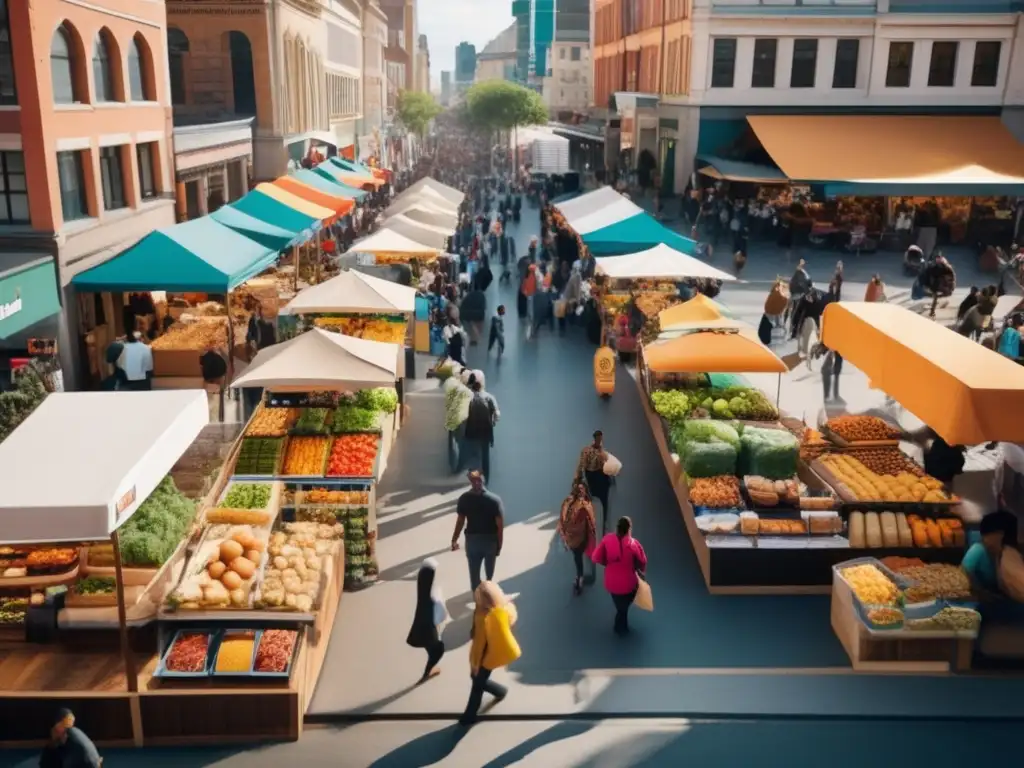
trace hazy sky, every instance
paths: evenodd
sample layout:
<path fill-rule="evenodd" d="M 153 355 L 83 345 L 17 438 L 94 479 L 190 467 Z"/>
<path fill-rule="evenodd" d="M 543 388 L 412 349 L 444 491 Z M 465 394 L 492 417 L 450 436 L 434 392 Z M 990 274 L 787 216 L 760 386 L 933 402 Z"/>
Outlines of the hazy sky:
<path fill-rule="evenodd" d="M 431 73 L 432 85 L 439 84 L 441 70 L 454 70 L 455 47 L 462 41 L 470 42 L 480 49 L 514 21 L 511 12 L 512 0 L 417 0 L 417 12 L 418 32 L 427 36 L 431 62 Z"/>

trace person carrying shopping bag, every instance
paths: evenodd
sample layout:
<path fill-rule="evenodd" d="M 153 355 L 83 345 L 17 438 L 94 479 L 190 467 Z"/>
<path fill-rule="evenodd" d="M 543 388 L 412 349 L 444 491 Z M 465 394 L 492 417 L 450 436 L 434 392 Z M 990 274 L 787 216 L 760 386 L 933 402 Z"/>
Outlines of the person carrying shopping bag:
<path fill-rule="evenodd" d="M 439 673 L 438 665 L 446 649 L 440 637 L 440 628 L 448 618 L 443 596 L 435 581 L 438 562 L 432 558 L 427 558 L 422 564 L 417 576 L 417 600 L 412 625 L 407 638 L 407 644 L 412 647 L 425 649 L 427 656 L 427 663 L 420 681 L 423 682 Z"/>
<path fill-rule="evenodd" d="M 632 522 L 629 517 L 622 517 L 617 522 L 616 531 L 603 537 L 592 555 L 593 562 L 605 567 L 604 578 L 604 586 L 611 596 L 616 609 L 614 628 L 615 633 L 621 636 L 629 634 L 628 611 L 641 590 L 641 576 L 647 572 L 647 557 L 641 543 L 631 536 Z M 650 599 L 649 587 L 643 583 L 645 598 Z"/>
<path fill-rule="evenodd" d="M 596 533 L 595 512 L 585 483 L 578 481 L 573 484 L 571 495 L 563 501 L 558 528 L 560 534 L 566 547 L 572 552 L 576 571 L 576 577 L 574 583 L 574 592 L 577 596 L 582 593 L 584 582 L 583 556 L 589 557 L 593 552 L 596 542 Z"/>
<path fill-rule="evenodd" d="M 499 703 L 507 694 L 507 688 L 489 679 L 492 672 L 513 662 L 521 657 L 521 649 L 511 630 L 517 619 L 517 611 L 497 584 L 491 581 L 483 581 L 474 592 L 475 607 L 471 632 L 470 660 L 472 687 L 465 711 L 459 720 L 459 725 L 468 726 L 476 722 L 484 693 L 490 693 Z"/>

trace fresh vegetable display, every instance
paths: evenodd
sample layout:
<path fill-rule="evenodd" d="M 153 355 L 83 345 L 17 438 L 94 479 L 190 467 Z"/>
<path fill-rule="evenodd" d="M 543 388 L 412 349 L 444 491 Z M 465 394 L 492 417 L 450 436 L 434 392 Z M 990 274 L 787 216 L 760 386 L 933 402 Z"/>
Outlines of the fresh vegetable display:
<path fill-rule="evenodd" d="M 662 390 L 651 393 L 651 399 L 656 413 L 670 422 L 686 419 L 692 410 L 687 395 L 679 390 Z"/>
<path fill-rule="evenodd" d="M 682 467 L 687 476 L 691 478 L 707 478 L 725 475 L 735 475 L 737 464 L 737 450 L 732 446 L 723 442 L 702 443 L 690 442 L 685 444 L 682 456 Z"/>
<path fill-rule="evenodd" d="M 921 631 L 936 631 L 975 632 L 980 628 L 981 616 L 977 611 L 968 608 L 952 606 L 946 606 L 930 617 L 919 619 L 908 619 L 905 623 L 905 627 L 910 630 Z"/>
<path fill-rule="evenodd" d="M 682 453 L 687 442 L 704 443 L 723 442 L 738 450 L 741 444 L 738 430 L 728 423 L 703 419 L 690 419 L 672 428 L 672 442 L 677 452 Z"/>
<path fill-rule="evenodd" d="M 132 516 L 119 530 L 119 541 L 123 565 L 130 567 L 159 567 L 173 554 L 191 526 L 196 514 L 196 504 L 179 491 L 171 478 L 167 475 L 149 497 L 143 502 Z"/>
<path fill-rule="evenodd" d="M 220 506 L 237 509 L 264 509 L 269 505 L 271 494 L 271 485 L 266 483 L 234 483 L 229 488 Z"/>
<path fill-rule="evenodd" d="M 293 630 L 269 629 L 262 633 L 256 653 L 253 670 L 262 673 L 283 673 L 288 669 L 297 638 L 297 633 Z"/>
<path fill-rule="evenodd" d="M 378 435 L 363 433 L 340 436 L 336 439 L 332 447 L 326 474 L 332 477 L 368 477 L 373 475 L 380 439 Z"/>
<path fill-rule="evenodd" d="M 378 429 L 380 424 L 380 416 L 378 411 L 356 406 L 340 406 L 333 414 L 331 425 L 331 431 L 336 434 L 355 432 L 369 431 Z"/>
<path fill-rule="evenodd" d="M 863 603 L 871 605 L 888 606 L 895 604 L 899 595 L 899 591 L 896 585 L 880 570 L 873 564 L 863 564 L 844 568 L 839 572 L 849 585 L 856 597 Z"/>
<path fill-rule="evenodd" d="M 330 442 L 327 438 L 315 437 L 293 437 L 290 441 L 281 474 L 293 476 L 322 476 L 324 472 L 324 466 L 327 454 L 330 447 Z"/>
<path fill-rule="evenodd" d="M 25 619 L 25 615 L 28 609 L 29 603 L 28 599 L 18 598 L 0 598 L 0 626 L 6 626 L 23 624 Z"/>
<path fill-rule="evenodd" d="M 167 670 L 175 672 L 196 673 L 205 671 L 210 640 L 210 635 L 203 633 L 185 633 L 178 636 L 167 655 L 165 659 L 165 666 Z"/>
<path fill-rule="evenodd" d="M 741 463 L 746 473 L 762 476 L 772 480 L 783 480 L 791 478 L 796 475 L 799 446 L 797 439 L 786 430 L 746 427 L 740 439 L 742 446 Z"/>
<path fill-rule="evenodd" d="M 277 474 L 281 456 L 285 443 L 285 438 L 253 438 L 244 438 L 236 463 L 235 473 L 241 475 L 271 476 Z"/>
<path fill-rule="evenodd" d="M 302 492 L 299 503 L 308 504 L 341 505 L 369 505 L 369 491 L 361 491 L 330 490 L 322 488 L 317 488 Z"/>
<path fill-rule="evenodd" d="M 829 419 L 826 423 L 827 429 L 841 439 L 851 443 L 857 442 L 880 441 L 894 440 L 900 438 L 900 432 L 882 419 L 874 416 L 862 415 L 841 415 Z"/>
<path fill-rule="evenodd" d="M 398 405 L 398 397 L 395 389 L 386 387 L 377 387 L 379 388 L 364 389 L 356 393 L 356 404 L 360 407 L 370 410 L 379 411 L 385 413 L 394 413 Z"/>
<path fill-rule="evenodd" d="M 690 502 L 695 506 L 719 509 L 736 508 L 741 506 L 739 482 L 735 476 L 727 475 L 690 479 L 688 486 Z"/>
<path fill-rule="evenodd" d="M 260 407 L 251 421 L 245 435 L 249 437 L 283 437 L 294 424 L 299 415 L 298 409 L 288 408 L 276 408 Z"/>
<path fill-rule="evenodd" d="M 323 435 L 328 433 L 329 418 L 332 413 L 326 408 L 306 408 L 300 410 L 300 415 L 291 430 L 291 433 L 297 435 Z"/>
<path fill-rule="evenodd" d="M 77 582 L 73 588 L 75 592 L 81 595 L 105 595 L 112 594 L 116 589 L 116 580 L 112 577 L 88 577 Z"/>

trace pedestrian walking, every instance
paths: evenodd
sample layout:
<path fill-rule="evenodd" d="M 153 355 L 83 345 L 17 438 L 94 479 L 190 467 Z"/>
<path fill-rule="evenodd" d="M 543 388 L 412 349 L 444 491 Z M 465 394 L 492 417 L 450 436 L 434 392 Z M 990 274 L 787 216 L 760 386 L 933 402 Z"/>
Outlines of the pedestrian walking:
<path fill-rule="evenodd" d="M 824 399 L 826 403 L 830 401 L 839 399 L 839 377 L 841 373 L 843 365 L 843 358 L 839 353 L 833 350 L 827 350 L 822 363 L 821 373 L 823 385 Z"/>
<path fill-rule="evenodd" d="M 604 472 L 604 468 L 611 456 L 603 447 L 603 433 L 600 429 L 593 433 L 593 442 L 581 451 L 576 471 L 576 481 L 584 480 L 592 497 L 601 501 L 603 514 L 602 533 L 606 527 L 609 513 L 609 495 L 611 484 L 611 477 Z"/>
<path fill-rule="evenodd" d="M 497 354 L 498 361 L 502 356 L 505 348 L 504 321 L 505 309 L 504 305 L 499 305 L 491 319 L 488 346 L 488 354 L 496 344 L 498 349 Z"/>
<path fill-rule="evenodd" d="M 459 720 L 460 725 L 469 726 L 476 722 L 484 693 L 490 694 L 499 702 L 505 698 L 508 692 L 506 687 L 494 682 L 490 678 L 493 671 L 504 667 L 521 657 L 521 649 L 512 632 L 517 619 L 517 611 L 497 584 L 487 579 L 474 589 L 475 605 L 471 632 L 470 661 L 472 686 L 466 708 Z"/>
<path fill-rule="evenodd" d="M 490 451 L 494 443 L 494 428 L 500 418 L 500 411 L 495 398 L 484 390 L 484 374 L 480 371 L 473 371 L 470 376 L 467 385 L 473 394 L 469 406 L 463 443 L 463 467 L 481 470 L 485 482 L 490 479 Z"/>
<path fill-rule="evenodd" d="M 460 547 L 458 540 L 465 528 L 465 549 L 469 567 L 471 588 L 475 591 L 481 583 L 480 569 L 483 565 L 487 581 L 493 580 L 497 558 L 500 554 L 503 541 L 503 506 L 500 497 L 486 489 L 483 474 L 476 470 L 471 470 L 468 475 L 471 488 L 460 496 L 457 503 L 457 519 L 451 543 L 451 551 L 458 551 Z"/>
<path fill-rule="evenodd" d="M 629 634 L 628 615 L 629 607 L 633 604 L 640 586 L 640 579 L 646 572 L 648 562 L 646 554 L 639 541 L 632 537 L 632 520 L 628 517 L 620 517 L 617 523 L 615 532 L 604 536 L 592 555 L 594 562 L 604 567 L 604 586 L 611 596 L 616 609 L 614 628 L 615 634 L 624 635 Z"/>
<path fill-rule="evenodd" d="M 572 552 L 576 571 L 576 577 L 574 583 L 574 592 L 577 596 L 582 593 L 584 582 L 584 572 L 583 567 L 584 557 L 590 557 L 594 550 L 596 542 L 596 525 L 594 509 L 585 483 L 575 481 L 570 496 L 563 501 L 558 527 L 559 532 L 566 547 Z"/>
<path fill-rule="evenodd" d="M 447 614 L 442 593 L 436 582 L 437 561 L 429 557 L 422 563 L 417 576 L 417 600 L 412 625 L 407 638 L 407 644 L 412 647 L 424 649 L 427 654 L 427 662 L 420 682 L 426 681 L 440 672 L 437 666 L 444 654 L 445 647 L 440 635 L 441 627 L 447 619 Z"/>

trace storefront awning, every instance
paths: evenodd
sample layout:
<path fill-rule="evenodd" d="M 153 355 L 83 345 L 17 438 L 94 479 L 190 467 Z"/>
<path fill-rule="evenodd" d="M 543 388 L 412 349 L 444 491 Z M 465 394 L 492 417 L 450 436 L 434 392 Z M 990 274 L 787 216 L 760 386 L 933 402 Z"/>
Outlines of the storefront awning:
<path fill-rule="evenodd" d="M 758 184 L 783 184 L 788 183 L 788 179 L 779 169 L 768 166 L 725 159 L 713 156 L 702 156 L 698 160 L 706 164 L 700 168 L 700 173 L 713 179 Z"/>
<path fill-rule="evenodd" d="M 224 293 L 257 275 L 276 261 L 279 251 L 251 239 L 207 216 L 152 232 L 133 246 L 112 259 L 75 276 L 71 281 L 79 291 L 135 291 L 152 290 Z"/>
<path fill-rule="evenodd" d="M 581 235 L 583 242 L 594 256 L 607 256 L 625 254 L 652 247 L 660 243 L 688 255 L 694 255 L 697 250 L 697 242 L 668 229 L 644 211 L 633 216 L 618 221 L 600 229 L 596 229 Z"/>
<path fill-rule="evenodd" d="M 872 383 L 933 429 L 949 444 L 973 445 L 990 441 L 1024 443 L 1024 367 L 956 332 L 898 305 L 879 303 L 841 302 L 828 305 L 823 315 L 822 342 L 840 353 L 847 362 L 865 373 Z"/>
<path fill-rule="evenodd" d="M 61 307 L 57 291 L 57 280 L 53 259 L 49 257 L 29 259 L 17 266 L 0 273 L 0 339 L 6 339 L 47 318 L 60 312 Z"/>
<path fill-rule="evenodd" d="M 278 251 L 284 250 L 290 246 L 305 239 L 301 233 L 287 230 L 249 215 L 227 204 L 211 214 L 210 218 L 238 232 L 247 238 Z"/>
<path fill-rule="evenodd" d="M 933 186 L 945 179 L 950 186 L 974 193 L 978 188 L 992 189 L 997 178 L 1008 192 L 1024 189 L 1024 145 L 1017 141 L 997 117 L 849 115 L 835 116 L 759 115 L 746 118 L 764 148 L 785 175 L 795 181 L 852 185 L 864 184 L 864 193 L 885 184 L 891 194 L 914 194 L 915 190 L 931 195 L 937 194 Z"/>
<path fill-rule="evenodd" d="M 311 174 L 319 176 L 341 187 L 342 192 L 344 196 L 358 201 L 362 199 L 369 193 L 359 187 L 345 182 L 346 174 L 336 164 L 326 161 L 311 170 L 302 169 L 293 174 L 298 178 L 303 179 L 302 174 Z"/>

